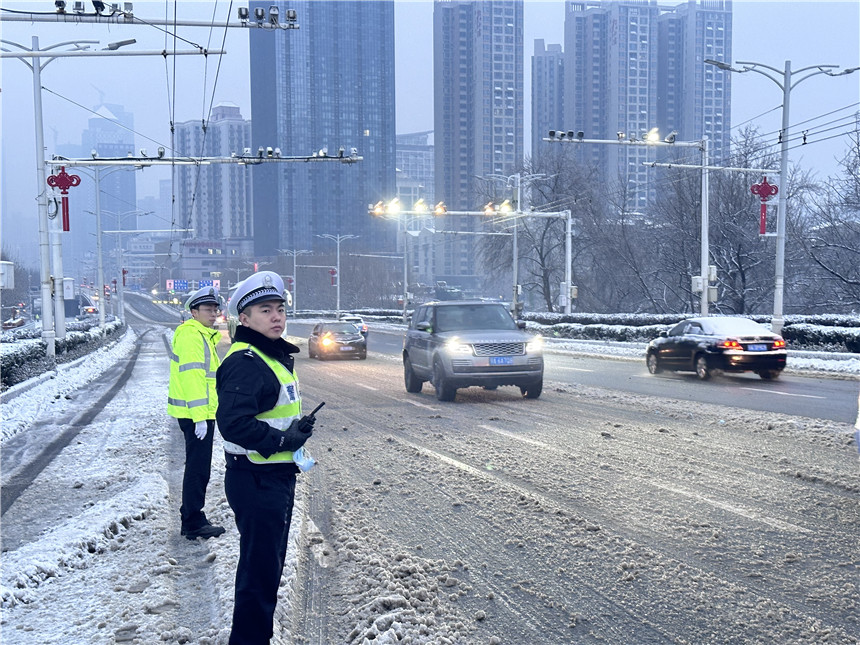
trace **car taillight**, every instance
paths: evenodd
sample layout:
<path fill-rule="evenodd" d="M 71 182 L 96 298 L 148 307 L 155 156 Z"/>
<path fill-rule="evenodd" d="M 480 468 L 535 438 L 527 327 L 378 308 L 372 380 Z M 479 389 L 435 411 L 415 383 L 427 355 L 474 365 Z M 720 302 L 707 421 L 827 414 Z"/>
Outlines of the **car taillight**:
<path fill-rule="evenodd" d="M 784 340 L 780 338 L 781 339 L 776 339 L 773 344 L 773 349 L 781 349 L 786 347 L 786 344 Z"/>
<path fill-rule="evenodd" d="M 727 349 L 742 349 L 741 345 L 738 341 L 731 339 L 727 339 L 720 344 L 720 347 Z"/>

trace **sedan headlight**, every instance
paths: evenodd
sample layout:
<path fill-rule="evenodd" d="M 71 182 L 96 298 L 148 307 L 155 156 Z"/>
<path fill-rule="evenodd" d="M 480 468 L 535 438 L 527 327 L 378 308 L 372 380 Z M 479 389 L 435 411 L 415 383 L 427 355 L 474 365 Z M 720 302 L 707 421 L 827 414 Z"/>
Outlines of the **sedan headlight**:
<path fill-rule="evenodd" d="M 446 342 L 445 347 L 446 351 L 450 354 L 472 354 L 472 347 L 470 344 L 464 343 L 457 338 L 453 338 Z"/>
<path fill-rule="evenodd" d="M 543 336 L 536 336 L 526 344 L 526 354 L 535 354 L 542 353 L 543 347 Z"/>
<path fill-rule="evenodd" d="M 320 341 L 323 346 L 326 347 L 330 346 L 334 341 L 329 337 L 325 336 Z"/>

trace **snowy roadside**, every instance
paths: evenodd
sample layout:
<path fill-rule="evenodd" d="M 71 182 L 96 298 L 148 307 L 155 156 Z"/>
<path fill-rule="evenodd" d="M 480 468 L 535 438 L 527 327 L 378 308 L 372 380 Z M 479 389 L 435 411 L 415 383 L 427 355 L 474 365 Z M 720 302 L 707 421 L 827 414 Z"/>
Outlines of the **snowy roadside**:
<path fill-rule="evenodd" d="M 137 335 L 129 326 L 125 333 L 114 343 L 69 363 L 57 365 L 57 369 L 11 387 L 0 395 L 0 419 L 2 419 L 2 431 L 0 441 L 8 439 L 24 429 L 50 406 L 56 415 L 62 414 L 67 408 L 67 398 L 71 393 L 96 379 L 111 366 L 130 354 L 135 345 Z"/>

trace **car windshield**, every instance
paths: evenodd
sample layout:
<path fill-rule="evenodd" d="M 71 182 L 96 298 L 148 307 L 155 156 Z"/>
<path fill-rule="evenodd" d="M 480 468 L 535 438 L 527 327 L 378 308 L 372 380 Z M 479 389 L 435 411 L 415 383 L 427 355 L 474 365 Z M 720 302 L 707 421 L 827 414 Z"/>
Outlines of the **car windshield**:
<path fill-rule="evenodd" d="M 345 333 L 352 334 L 356 333 L 356 328 L 354 324 L 350 323 L 336 323 L 332 324 L 327 324 L 322 327 L 321 333 L 331 332 L 334 333 Z"/>
<path fill-rule="evenodd" d="M 469 330 L 517 330 L 517 325 L 505 308 L 500 305 L 465 305 L 439 306 L 436 310 L 436 331 L 443 332 Z"/>
<path fill-rule="evenodd" d="M 712 335 L 722 336 L 739 335 L 758 335 L 771 333 L 767 328 L 749 319 L 741 318 L 712 318 L 703 322 L 706 332 Z"/>

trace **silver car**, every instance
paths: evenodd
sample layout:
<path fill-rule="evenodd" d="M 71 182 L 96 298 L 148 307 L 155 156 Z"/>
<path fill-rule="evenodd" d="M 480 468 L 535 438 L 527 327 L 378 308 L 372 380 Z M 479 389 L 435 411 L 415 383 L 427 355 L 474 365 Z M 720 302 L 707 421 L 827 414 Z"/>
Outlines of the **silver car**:
<path fill-rule="evenodd" d="M 440 401 L 454 401 L 458 387 L 481 386 L 489 390 L 508 385 L 518 386 L 525 398 L 538 398 L 542 392 L 544 363 L 542 337 L 524 332 L 525 323 L 515 321 L 501 303 L 477 301 L 447 301 L 426 303 L 416 308 L 404 339 L 403 358 L 405 387 L 410 394 L 420 392 L 425 381 L 431 382 Z"/>

